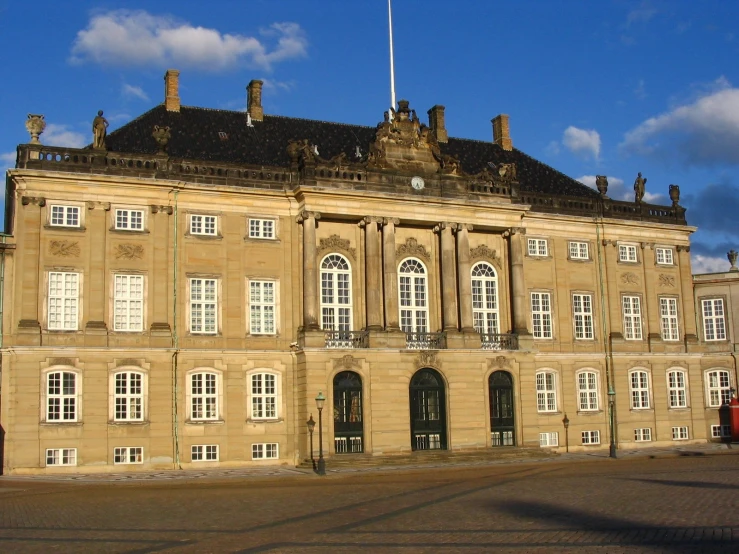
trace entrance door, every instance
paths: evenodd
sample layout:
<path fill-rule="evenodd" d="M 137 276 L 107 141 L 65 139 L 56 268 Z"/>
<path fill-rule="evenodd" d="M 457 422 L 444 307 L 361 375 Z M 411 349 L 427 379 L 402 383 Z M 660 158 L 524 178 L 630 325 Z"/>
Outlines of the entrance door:
<path fill-rule="evenodd" d="M 347 453 L 363 453 L 362 386 L 361 378 L 356 372 L 345 371 L 337 374 L 334 379 L 333 386 L 334 408 L 334 432 L 335 450 L 336 454 Z"/>
<path fill-rule="evenodd" d="M 489 384 L 491 441 L 493 447 L 502 446 L 515 446 L 514 410 L 513 403 L 513 385 L 512 376 L 507 371 L 496 371 L 489 376 Z"/>
<path fill-rule="evenodd" d="M 434 369 L 421 369 L 413 377 L 410 384 L 411 450 L 446 449 L 445 387 L 440 375 Z"/>

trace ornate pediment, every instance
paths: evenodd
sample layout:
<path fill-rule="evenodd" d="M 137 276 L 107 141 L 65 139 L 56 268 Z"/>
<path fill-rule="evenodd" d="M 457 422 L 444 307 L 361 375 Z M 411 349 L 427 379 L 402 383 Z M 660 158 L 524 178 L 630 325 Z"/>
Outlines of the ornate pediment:
<path fill-rule="evenodd" d="M 398 247 L 396 253 L 397 257 L 401 259 L 409 256 L 416 257 L 429 261 L 431 260 L 431 256 L 424 246 L 418 243 L 418 242 L 415 238 L 409 237 L 406 242 Z"/>
<path fill-rule="evenodd" d="M 351 247 L 351 242 L 335 234 L 327 238 L 321 238 L 317 249 L 319 254 L 329 250 L 339 250 L 347 253 L 354 259 L 356 259 L 356 250 Z"/>
<path fill-rule="evenodd" d="M 334 370 L 340 369 L 344 369 L 348 370 L 353 369 L 361 369 L 362 365 L 359 359 L 355 358 L 351 355 L 346 355 L 341 358 L 333 360 L 333 366 Z"/>
<path fill-rule="evenodd" d="M 478 261 L 485 260 L 491 261 L 495 266 L 501 269 L 502 265 L 495 249 L 491 249 L 486 245 L 482 244 L 470 250 L 470 258 L 473 263 Z"/>
<path fill-rule="evenodd" d="M 416 365 L 418 368 L 429 367 L 440 368 L 441 364 L 435 351 L 421 351 L 416 359 Z"/>

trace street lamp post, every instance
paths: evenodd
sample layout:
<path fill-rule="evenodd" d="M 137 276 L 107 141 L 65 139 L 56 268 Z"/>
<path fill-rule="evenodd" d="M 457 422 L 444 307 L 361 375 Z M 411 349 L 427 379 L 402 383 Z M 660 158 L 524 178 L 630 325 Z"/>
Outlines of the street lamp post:
<path fill-rule="evenodd" d="M 307 426 L 310 437 L 310 457 L 312 464 L 313 470 L 316 471 L 316 462 L 314 458 L 313 435 L 316 423 L 313 418 L 311 413 L 309 420 L 307 420 Z"/>
<path fill-rule="evenodd" d="M 569 450 L 569 445 L 568 430 L 570 421 L 566 414 L 566 412 L 562 421 L 564 426 L 565 431 L 566 451 L 568 454 Z"/>
<path fill-rule="evenodd" d="M 614 459 L 617 458 L 616 452 L 615 431 L 615 416 L 614 412 L 615 402 L 615 398 L 616 392 L 610 386 L 608 391 L 609 405 L 609 416 L 610 438 L 610 445 L 609 456 Z"/>
<path fill-rule="evenodd" d="M 318 475 L 325 476 L 325 461 L 323 455 L 322 426 L 322 412 L 326 399 L 322 392 L 319 392 L 315 399 L 317 408 L 319 413 L 319 457 L 317 467 L 317 471 Z"/>

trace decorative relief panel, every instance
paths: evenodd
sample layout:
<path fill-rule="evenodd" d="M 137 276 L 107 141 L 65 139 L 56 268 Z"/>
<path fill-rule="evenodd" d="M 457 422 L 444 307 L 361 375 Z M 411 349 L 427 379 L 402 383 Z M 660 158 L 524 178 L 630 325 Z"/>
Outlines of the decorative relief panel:
<path fill-rule="evenodd" d="M 470 260 L 473 264 L 478 261 L 485 260 L 491 261 L 499 270 L 503 267 L 500 259 L 497 255 L 497 251 L 488 247 L 487 245 L 482 244 L 470 250 Z"/>
<path fill-rule="evenodd" d="M 356 259 L 356 250 L 351 247 L 351 243 L 348 239 L 343 239 L 339 236 L 334 234 L 329 237 L 320 239 L 319 245 L 317 250 L 319 254 L 331 250 L 342 250 L 346 252 L 354 259 Z"/>
<path fill-rule="evenodd" d="M 348 370 L 354 368 L 361 369 L 361 360 L 355 358 L 351 355 L 346 355 L 339 359 L 333 360 L 333 366 L 334 370 L 340 369 L 344 369 Z"/>
<path fill-rule="evenodd" d="M 659 286 L 664 287 L 675 288 L 675 276 L 664 274 L 659 274 Z"/>
<path fill-rule="evenodd" d="M 416 364 L 418 368 L 427 367 L 431 367 L 440 368 L 441 364 L 437 356 L 436 352 L 432 351 L 421 351 L 416 359 Z"/>
<path fill-rule="evenodd" d="M 488 359 L 488 368 L 491 369 L 497 368 L 500 369 L 511 369 L 511 360 L 502 355 L 492 359 Z"/>
<path fill-rule="evenodd" d="M 52 240 L 49 244 L 49 252 L 51 255 L 63 257 L 78 257 L 80 253 L 80 248 L 78 242 L 65 240 Z"/>
<path fill-rule="evenodd" d="M 116 258 L 120 259 L 121 258 L 130 260 L 135 259 L 141 259 L 144 254 L 144 250 L 143 246 L 135 244 L 120 244 L 116 246 L 115 253 Z"/>
<path fill-rule="evenodd" d="M 431 256 L 424 246 L 419 244 L 417 240 L 411 237 L 406 240 L 406 242 L 398 247 L 396 254 L 399 259 L 410 256 L 417 257 L 429 261 L 431 260 Z"/>
<path fill-rule="evenodd" d="M 621 274 L 620 278 L 622 283 L 624 284 L 639 285 L 639 278 L 634 272 L 629 272 Z"/>

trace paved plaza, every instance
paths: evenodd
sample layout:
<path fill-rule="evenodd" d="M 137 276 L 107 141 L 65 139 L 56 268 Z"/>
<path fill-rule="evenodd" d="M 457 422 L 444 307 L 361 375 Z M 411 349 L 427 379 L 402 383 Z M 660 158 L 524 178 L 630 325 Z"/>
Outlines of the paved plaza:
<path fill-rule="evenodd" d="M 181 472 L 151 475 L 146 479 L 88 479 L 60 480 L 0 477 L 0 550 L 4 552 L 358 552 L 739 552 L 739 451 L 735 450 L 678 452 L 666 457 L 641 456 L 616 460 L 599 457 L 564 458 L 541 462 L 439 467 L 331 473 L 324 478 L 296 469 L 243 472 L 232 471 L 200 472 L 184 479 Z M 157 478 L 174 474 L 179 478 Z"/>

